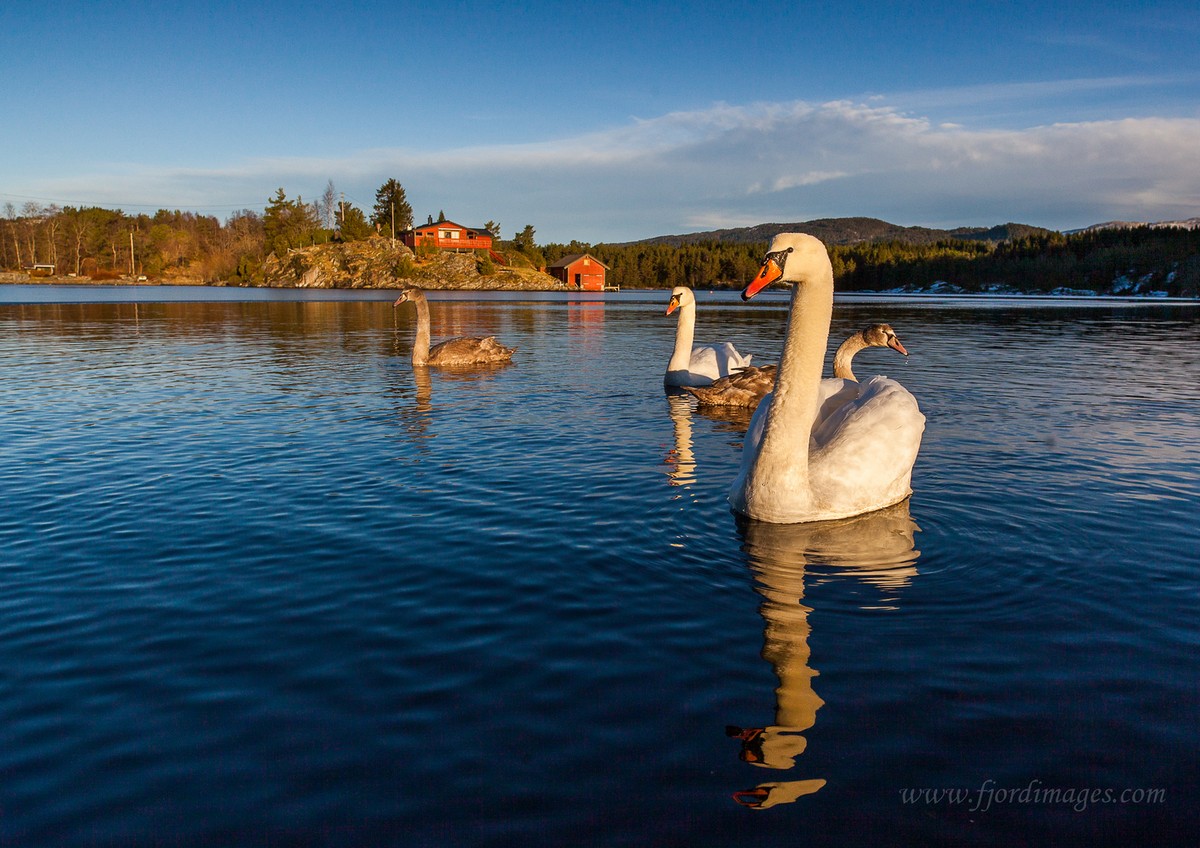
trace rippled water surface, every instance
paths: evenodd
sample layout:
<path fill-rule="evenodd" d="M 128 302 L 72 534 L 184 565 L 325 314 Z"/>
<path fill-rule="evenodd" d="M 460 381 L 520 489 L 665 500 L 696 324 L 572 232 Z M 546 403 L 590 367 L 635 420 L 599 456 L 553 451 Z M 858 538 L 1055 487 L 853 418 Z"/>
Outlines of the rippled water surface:
<path fill-rule="evenodd" d="M 855 361 L 857 374 L 887 373 L 913 390 L 929 420 L 907 505 L 854 521 L 786 527 L 737 522 L 724 499 L 738 461 L 744 419 L 710 417 L 661 387 L 675 329 L 660 291 L 581 301 L 550 297 L 432 297 L 434 337 L 494 333 L 519 351 L 510 367 L 463 372 L 415 371 L 409 362 L 414 317 L 383 292 L 326 302 L 282 294 L 259 302 L 198 290 L 157 302 L 143 292 L 89 304 L 86 293 L 41 289 L 0 309 L 0 845 L 1050 845 L 1200 845 L 1197 655 L 1200 545 L 1200 319 L 1196 305 L 926 300 L 838 300 L 833 336 L 888 319 L 913 355 L 869 349 Z M 785 304 L 701 293 L 697 341 L 730 340 L 761 362 L 777 361 Z"/>

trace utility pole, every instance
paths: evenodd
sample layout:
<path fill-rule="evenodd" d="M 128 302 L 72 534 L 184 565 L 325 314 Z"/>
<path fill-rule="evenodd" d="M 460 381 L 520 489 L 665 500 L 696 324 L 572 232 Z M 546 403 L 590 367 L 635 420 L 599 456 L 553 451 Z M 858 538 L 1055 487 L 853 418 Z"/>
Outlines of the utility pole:
<path fill-rule="evenodd" d="M 392 242 L 392 246 L 394 247 L 395 237 L 395 210 L 394 201 L 390 204 L 391 216 L 391 230 L 392 234 L 391 238 Z"/>
<path fill-rule="evenodd" d="M 135 276 L 134 242 L 134 234 L 131 228 L 130 235 L 130 276 Z"/>

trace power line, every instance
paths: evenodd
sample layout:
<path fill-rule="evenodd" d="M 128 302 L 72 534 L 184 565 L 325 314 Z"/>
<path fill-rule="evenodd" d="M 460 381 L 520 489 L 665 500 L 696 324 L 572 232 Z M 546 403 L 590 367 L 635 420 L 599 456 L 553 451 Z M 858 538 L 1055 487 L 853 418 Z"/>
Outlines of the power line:
<path fill-rule="evenodd" d="M 247 203 L 231 204 L 171 204 L 106 202 L 102 203 L 56 198 L 28 196 L 0 192 L 0 199 L 6 199 L 37 202 L 43 204 L 51 204 L 81 208 L 101 208 L 110 209 L 117 208 L 167 209 L 215 210 L 253 208 L 260 206 L 265 207 L 266 203 L 261 199 Z"/>
<path fill-rule="evenodd" d="M 126 203 L 109 201 L 101 203 L 66 199 L 29 196 L 0 192 L 0 199 L 28 201 L 80 208 L 126 209 L 131 208 L 162 210 L 186 209 L 193 210 L 237 210 L 260 207 L 265 208 L 269 202 L 262 199 L 244 203 L 228 204 L 198 204 Z M 351 196 L 347 201 L 361 207 L 363 202 Z"/>
<path fill-rule="evenodd" d="M 251 202 L 231 204 L 177 204 L 118 202 L 95 202 L 14 194 L 0 191 L 0 202 L 35 202 L 42 206 L 52 205 L 80 209 L 95 208 L 113 211 L 141 213 L 146 210 L 157 211 L 188 211 L 214 214 L 228 212 L 265 210 L 270 205 L 270 199 L 259 199 Z M 357 206 L 366 212 L 371 208 L 352 196 L 347 198 L 342 191 L 343 206 L 347 203 Z"/>

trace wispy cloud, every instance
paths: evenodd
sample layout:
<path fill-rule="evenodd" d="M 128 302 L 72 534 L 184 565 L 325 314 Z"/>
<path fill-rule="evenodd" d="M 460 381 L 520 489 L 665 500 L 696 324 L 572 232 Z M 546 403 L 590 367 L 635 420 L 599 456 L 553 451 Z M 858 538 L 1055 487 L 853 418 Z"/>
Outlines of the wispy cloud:
<path fill-rule="evenodd" d="M 797 102 L 715 106 L 631 121 L 608 131 L 521 145 L 467 147 L 449 150 L 375 149 L 335 158 L 252 159 L 223 168 L 139 170 L 132 165 L 25 188 L 26 195 L 62 191 L 103 204 L 109 198 L 187 208 L 246 205 L 242 198 L 260 197 L 259 209 L 277 186 L 315 196 L 330 178 L 360 205 L 370 205 L 375 188 L 390 176 L 402 181 L 419 215 L 440 209 L 465 221 L 500 220 L 506 231 L 533 222 L 541 240 L 614 240 L 765 221 L 785 221 L 837 215 L 871 215 L 907 224 L 945 225 L 1021 221 L 1065 228 L 1114 218 L 1157 219 L 1193 216 L 1200 211 L 1200 174 L 1195 167 L 1195 151 L 1200 148 L 1200 120 L 1193 118 L 1143 118 L 1067 123 L 1003 130 L 939 123 L 878 103 L 841 101 L 819 104 Z"/>
<path fill-rule="evenodd" d="M 1178 72 L 1166 74 L 1132 74 L 983 84 L 893 92 L 885 98 L 881 96 L 874 99 L 895 104 L 906 110 L 948 110 L 967 105 L 977 111 L 989 104 L 1016 102 L 1029 105 L 1048 100 L 1061 101 L 1092 93 L 1105 92 L 1151 90 L 1173 85 L 1194 84 L 1198 75 Z"/>

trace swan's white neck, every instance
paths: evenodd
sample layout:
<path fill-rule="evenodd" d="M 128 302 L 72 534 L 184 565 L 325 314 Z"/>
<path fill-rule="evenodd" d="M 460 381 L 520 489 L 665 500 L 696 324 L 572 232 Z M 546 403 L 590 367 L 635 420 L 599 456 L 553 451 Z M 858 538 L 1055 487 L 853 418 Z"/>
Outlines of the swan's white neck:
<path fill-rule="evenodd" d="M 668 373 L 677 371 L 682 372 L 687 372 L 691 365 L 691 356 L 694 342 L 695 322 L 695 302 L 682 302 L 678 308 L 678 316 L 676 337 L 674 350 L 667 368 Z"/>
<path fill-rule="evenodd" d="M 772 521 L 770 511 L 772 503 L 787 503 L 788 499 L 776 496 L 777 491 L 815 500 L 809 478 L 809 438 L 819 407 L 819 390 L 826 346 L 832 314 L 833 275 L 831 266 L 827 263 L 803 281 L 794 285 L 782 353 L 779 362 L 773 399 L 769 408 L 757 460 L 749 473 L 746 490 L 758 503 L 753 513 L 756 518 Z M 795 512 L 797 505 L 794 499 L 789 502 L 789 510 Z M 809 503 L 809 511 L 816 511 L 819 504 Z"/>
<path fill-rule="evenodd" d="M 418 294 L 412 298 L 417 314 L 417 329 L 412 352 L 412 364 L 418 366 L 426 365 L 429 357 L 431 332 L 430 327 L 430 315 L 427 300 L 423 294 Z"/>

